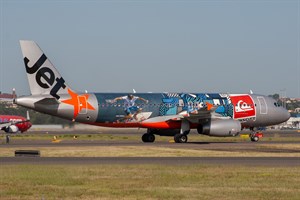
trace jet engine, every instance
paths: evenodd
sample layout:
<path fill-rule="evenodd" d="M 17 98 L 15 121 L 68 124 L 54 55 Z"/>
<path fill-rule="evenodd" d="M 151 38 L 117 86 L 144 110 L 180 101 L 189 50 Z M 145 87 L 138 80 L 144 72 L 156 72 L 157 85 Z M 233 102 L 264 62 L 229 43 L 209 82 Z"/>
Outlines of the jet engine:
<path fill-rule="evenodd" d="M 203 124 L 199 124 L 199 125 L 197 128 L 198 133 L 211 136 L 224 137 L 236 136 L 241 130 L 241 123 L 238 121 L 231 119 L 224 119 L 222 120 L 217 120 L 208 122 Z"/>
<path fill-rule="evenodd" d="M 10 133 L 17 133 L 19 130 L 17 126 L 15 125 L 11 125 L 7 127 L 4 129 L 5 132 Z"/>

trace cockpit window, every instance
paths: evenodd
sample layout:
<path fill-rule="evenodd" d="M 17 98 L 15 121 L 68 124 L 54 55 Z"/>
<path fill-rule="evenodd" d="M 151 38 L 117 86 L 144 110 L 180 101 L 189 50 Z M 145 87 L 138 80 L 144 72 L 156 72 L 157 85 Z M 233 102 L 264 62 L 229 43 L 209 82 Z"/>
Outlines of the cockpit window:
<path fill-rule="evenodd" d="M 278 102 L 274 102 L 274 105 L 277 107 L 281 107 L 281 104 Z"/>

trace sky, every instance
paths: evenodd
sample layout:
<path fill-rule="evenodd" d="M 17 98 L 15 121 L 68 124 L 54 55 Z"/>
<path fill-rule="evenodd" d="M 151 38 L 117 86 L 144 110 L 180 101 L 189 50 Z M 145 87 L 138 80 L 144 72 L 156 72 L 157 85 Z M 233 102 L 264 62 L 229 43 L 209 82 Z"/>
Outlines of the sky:
<path fill-rule="evenodd" d="M 0 91 L 10 93 L 15 87 L 18 95 L 28 95 L 30 92 L 20 47 L 19 40 L 35 40 L 72 89 L 80 91 L 99 92 L 132 92 L 132 88 L 139 92 L 198 92 L 247 93 L 251 90 L 255 93 L 267 95 L 277 93 L 291 97 L 300 97 L 300 0 L 282 0 L 206 1 L 111 1 L 67 0 L 61 1 L 53 0 L 49 1 L 31 0 L 0 0 Z"/>

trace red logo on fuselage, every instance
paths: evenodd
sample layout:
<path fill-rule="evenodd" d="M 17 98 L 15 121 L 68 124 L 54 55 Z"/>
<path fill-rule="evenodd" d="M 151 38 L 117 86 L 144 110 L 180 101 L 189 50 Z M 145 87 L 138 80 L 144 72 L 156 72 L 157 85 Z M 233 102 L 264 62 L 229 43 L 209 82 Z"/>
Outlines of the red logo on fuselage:
<path fill-rule="evenodd" d="M 233 118 L 237 119 L 250 118 L 255 117 L 255 106 L 253 101 L 250 95 L 238 95 L 236 96 L 230 96 L 231 101 L 233 105 Z"/>

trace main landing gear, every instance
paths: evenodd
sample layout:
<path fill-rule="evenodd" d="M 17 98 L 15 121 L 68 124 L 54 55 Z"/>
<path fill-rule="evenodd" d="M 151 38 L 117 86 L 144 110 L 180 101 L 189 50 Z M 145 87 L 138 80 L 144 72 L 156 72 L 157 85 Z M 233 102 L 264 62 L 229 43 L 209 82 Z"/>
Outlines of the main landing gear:
<path fill-rule="evenodd" d="M 175 143 L 186 143 L 188 140 L 188 136 L 187 136 L 189 132 L 189 131 L 184 132 L 186 133 L 178 133 L 174 135 L 174 139 Z M 142 135 L 142 141 L 145 143 L 153 143 L 155 140 L 155 135 L 151 132 L 149 132 Z"/>
<path fill-rule="evenodd" d="M 181 126 L 180 133 L 174 135 L 174 139 L 175 143 L 186 143 L 188 141 L 188 137 L 187 135 L 189 134 L 190 130 L 190 125 L 189 121 L 185 120 L 182 120 L 181 122 Z"/>
<path fill-rule="evenodd" d="M 166 136 L 174 136 L 174 139 L 175 143 L 186 143 L 188 140 L 188 135 L 190 131 L 190 125 L 189 121 L 185 120 L 182 120 L 181 123 L 181 128 L 180 130 L 172 129 L 171 131 L 166 129 L 149 129 L 148 128 L 147 133 L 143 134 L 142 139 L 143 142 L 148 143 L 153 143 L 155 140 L 155 135 Z"/>
<path fill-rule="evenodd" d="M 186 143 L 188 140 L 188 135 L 190 131 L 189 123 L 188 122 L 184 122 L 181 127 L 183 127 L 179 130 L 173 129 L 148 129 L 146 133 L 142 135 L 142 141 L 146 143 L 153 143 L 155 140 L 155 135 L 166 136 L 174 136 L 174 139 L 175 143 Z"/>
<path fill-rule="evenodd" d="M 175 144 L 176 143 L 186 143 L 188 140 L 188 136 L 186 135 L 190 132 L 188 131 L 186 132 L 181 134 L 181 133 L 176 134 L 174 137 Z"/>
<path fill-rule="evenodd" d="M 151 133 L 147 133 L 143 134 L 142 139 L 143 142 L 148 143 L 153 143 L 155 140 L 155 135 L 150 132 Z"/>

